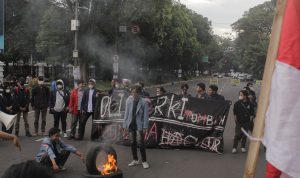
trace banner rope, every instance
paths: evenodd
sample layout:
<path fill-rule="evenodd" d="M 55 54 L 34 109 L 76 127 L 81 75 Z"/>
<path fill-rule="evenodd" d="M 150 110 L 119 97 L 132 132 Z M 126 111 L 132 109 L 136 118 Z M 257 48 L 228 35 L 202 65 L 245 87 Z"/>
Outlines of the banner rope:
<path fill-rule="evenodd" d="M 256 138 L 252 136 L 244 130 L 243 126 L 241 129 L 244 134 L 246 135 L 249 140 L 254 141 L 262 142 L 262 138 Z"/>

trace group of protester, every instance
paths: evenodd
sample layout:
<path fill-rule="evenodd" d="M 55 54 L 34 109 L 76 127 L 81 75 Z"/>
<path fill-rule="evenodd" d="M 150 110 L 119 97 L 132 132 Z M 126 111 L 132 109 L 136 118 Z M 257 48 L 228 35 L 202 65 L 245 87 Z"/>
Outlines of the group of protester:
<path fill-rule="evenodd" d="M 71 139 L 75 138 L 77 124 L 80 122 L 79 127 L 79 133 L 77 139 L 82 140 L 84 136 L 86 122 L 91 115 L 93 117 L 97 97 L 99 92 L 95 87 L 96 82 L 93 78 L 88 81 L 88 89 L 84 89 L 83 81 L 79 80 L 77 82 L 77 87 L 72 90 L 71 93 L 65 89 L 64 81 L 60 79 L 55 82 L 55 88 L 51 89 L 45 85 L 43 77 L 39 77 L 37 86 L 33 87 L 31 91 L 25 86 L 25 81 L 22 77 L 16 82 L 16 86 L 5 84 L 3 93 L 0 99 L 0 107 L 1 111 L 7 114 L 17 114 L 15 126 L 8 129 L 2 123 L 2 131 L 9 133 L 12 133 L 13 128 L 15 128 L 15 135 L 19 137 L 19 131 L 21 115 L 24 121 L 25 130 L 28 137 L 35 136 L 46 136 L 45 130 L 46 126 L 46 119 L 48 108 L 51 115 L 52 113 L 54 120 L 54 128 L 59 128 L 59 124 L 61 121 L 61 128 L 63 137 L 68 137 Z M 34 110 L 34 133 L 30 134 L 30 129 L 28 121 L 28 115 L 30 102 L 33 112 Z M 67 136 L 66 129 L 66 120 L 68 112 L 72 115 L 71 128 L 71 134 Z M 40 133 L 39 128 L 40 115 L 41 117 L 41 122 Z"/>
<path fill-rule="evenodd" d="M 55 171 L 65 170 L 64 165 L 71 152 L 78 156 L 84 161 L 84 155 L 74 147 L 65 143 L 61 140 L 61 136 L 68 137 L 66 134 L 66 118 L 68 112 L 72 114 L 71 131 L 69 139 L 74 139 L 75 137 L 77 123 L 80 122 L 79 127 L 79 135 L 77 139 L 83 139 L 85 129 L 85 125 L 89 117 L 92 116 L 95 110 L 96 100 L 100 93 L 95 88 L 96 80 L 90 79 L 88 83 L 88 89 L 84 90 L 84 83 L 80 80 L 77 81 L 77 87 L 69 93 L 65 88 L 63 80 L 57 80 L 55 89 L 51 91 L 43 83 L 42 78 L 39 78 L 38 86 L 32 89 L 32 95 L 30 99 L 29 90 L 24 87 L 24 82 L 19 79 L 17 87 L 13 89 L 13 93 L 5 89 L 3 96 L 1 99 L 1 108 L 10 115 L 12 110 L 17 109 L 18 118 L 22 113 L 24 119 L 26 135 L 31 137 L 27 120 L 28 111 L 30 101 L 35 112 L 35 131 L 34 135 L 38 135 L 39 115 L 42 114 L 42 120 L 41 135 L 45 135 L 45 130 L 47 109 L 49 106 L 49 112 L 54 116 L 54 127 L 49 130 L 48 137 L 44 138 L 35 160 L 43 165 Z M 137 148 L 140 148 L 142 160 L 142 166 L 146 169 L 150 167 L 147 162 L 145 145 L 144 144 L 144 136 L 147 131 L 149 122 L 148 107 L 145 97 L 151 96 L 144 89 L 144 85 L 140 82 L 130 88 L 129 83 L 123 88 L 132 94 L 127 98 L 126 103 L 123 126 L 124 132 L 129 135 L 131 142 L 131 149 L 133 160 L 127 165 L 131 167 L 140 164 L 137 154 Z M 242 152 L 246 152 L 245 146 L 246 142 L 246 137 L 241 131 L 241 127 L 246 131 L 251 130 L 251 124 L 255 115 L 256 99 L 252 84 L 250 82 L 244 89 L 239 92 L 239 99 L 234 105 L 234 115 L 236 126 L 232 153 L 236 153 L 238 144 L 242 140 L 241 148 Z M 205 100 L 225 100 L 224 96 L 218 93 L 218 86 L 214 85 L 209 85 L 207 93 L 205 83 L 198 83 L 196 89 L 197 93 L 195 97 Z M 17 119 L 15 130 L 15 135 L 0 132 L 1 138 L 13 140 L 14 144 L 21 149 L 20 143 L 17 136 L 19 135 L 19 119 Z M 181 85 L 181 91 L 180 95 L 183 97 L 192 97 L 188 92 L 189 86 L 186 82 Z M 113 95 L 114 91 L 119 88 L 117 82 L 112 80 L 112 88 L 109 92 L 109 95 Z M 166 90 L 162 87 L 156 87 L 156 95 L 158 96 L 166 94 Z M 4 94 L 11 96 L 11 101 L 7 102 Z M 29 164 L 32 166 L 39 166 L 30 161 L 22 164 Z M 15 173 L 11 168 L 6 171 L 6 174 Z M 59 128 L 59 122 L 62 122 L 62 134 Z M 2 103 L 11 103 L 6 105 Z M 11 91 L 11 87 L 7 87 Z"/>

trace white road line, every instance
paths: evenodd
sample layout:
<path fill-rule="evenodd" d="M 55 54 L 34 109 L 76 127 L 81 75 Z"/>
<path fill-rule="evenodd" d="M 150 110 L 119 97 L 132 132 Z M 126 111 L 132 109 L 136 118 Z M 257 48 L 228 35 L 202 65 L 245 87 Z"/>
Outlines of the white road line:
<path fill-rule="evenodd" d="M 45 138 L 47 137 L 44 137 L 36 140 L 34 141 L 39 142 L 41 141 Z M 72 129 L 68 129 L 67 131 L 66 129 L 66 132 L 70 132 L 71 130 Z M 77 125 L 76 129 L 80 128 L 78 127 Z"/>

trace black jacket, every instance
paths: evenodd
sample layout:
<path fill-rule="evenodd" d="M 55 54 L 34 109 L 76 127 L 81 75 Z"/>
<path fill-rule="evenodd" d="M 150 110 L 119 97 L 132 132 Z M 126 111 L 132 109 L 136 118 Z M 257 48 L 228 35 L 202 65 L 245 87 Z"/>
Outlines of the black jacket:
<path fill-rule="evenodd" d="M 251 117 L 254 117 L 254 109 L 253 104 L 249 101 L 243 102 L 242 100 L 238 100 L 234 105 L 233 111 L 235 116 L 236 116 L 237 122 L 241 124 L 245 123 L 249 123 L 251 121 Z"/>
<path fill-rule="evenodd" d="M 38 109 L 46 109 L 48 107 L 49 103 L 50 92 L 49 88 L 43 85 L 41 86 L 36 86 L 36 87 L 32 89 L 31 103 L 32 107 L 34 107 Z"/>
<path fill-rule="evenodd" d="M 52 109 L 54 108 L 56 101 L 56 94 L 57 90 L 52 90 L 54 91 L 51 91 L 50 95 L 49 104 L 49 108 Z M 65 90 L 63 90 L 63 95 L 64 93 L 63 97 L 65 104 L 65 109 L 69 106 L 69 102 L 70 96 L 69 91 Z"/>
<path fill-rule="evenodd" d="M 214 95 L 213 93 L 210 97 L 209 95 L 209 100 L 223 100 L 224 101 L 225 100 L 224 96 L 216 93 Z"/>
<path fill-rule="evenodd" d="M 17 87 L 14 92 L 14 107 L 16 111 L 20 111 L 19 107 L 26 107 L 26 111 L 29 111 L 30 95 L 30 91 L 26 88 L 21 89 L 20 87 Z"/>
<path fill-rule="evenodd" d="M 84 91 L 81 105 L 81 110 L 85 112 L 88 112 L 88 107 L 89 97 L 89 93 L 90 89 L 88 89 Z M 93 95 L 92 98 L 92 109 L 94 113 L 95 109 L 97 98 L 97 89 L 94 89 Z"/>
<path fill-rule="evenodd" d="M 4 92 L 2 97 L 1 95 L 0 98 L 0 103 L 1 111 L 2 111 L 7 114 L 14 114 L 14 111 L 13 110 L 11 111 L 6 110 L 6 106 L 7 107 L 13 106 L 13 95 L 9 94 L 8 94 Z"/>

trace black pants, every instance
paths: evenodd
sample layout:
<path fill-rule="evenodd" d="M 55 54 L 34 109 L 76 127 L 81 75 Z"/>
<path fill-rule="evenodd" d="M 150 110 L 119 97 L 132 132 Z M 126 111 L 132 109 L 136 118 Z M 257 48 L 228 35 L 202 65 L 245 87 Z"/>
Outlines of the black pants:
<path fill-rule="evenodd" d="M 65 150 L 64 150 L 58 155 L 56 155 L 55 161 L 56 163 L 60 168 L 64 166 L 70 154 L 70 152 Z M 43 156 L 40 162 L 40 163 L 45 165 L 49 167 L 52 167 L 53 166 L 50 158 L 46 153 L 45 156 Z"/>
<path fill-rule="evenodd" d="M 244 129 L 247 133 L 249 130 L 250 123 L 243 123 L 243 124 L 236 122 L 235 133 L 233 144 L 233 148 L 237 148 L 238 146 L 238 144 L 241 139 L 242 143 L 241 141 L 241 147 L 244 148 L 245 148 L 247 139 L 246 135 L 242 132 L 241 128 L 245 128 Z"/>
<path fill-rule="evenodd" d="M 133 158 L 134 160 L 138 160 L 137 151 L 137 145 L 138 147 L 137 140 L 137 136 L 139 136 L 139 140 L 138 138 L 139 144 L 142 160 L 142 162 L 146 162 L 146 152 L 144 144 L 144 135 L 142 131 L 138 131 L 130 129 L 129 131 L 130 133 L 131 147 Z"/>
<path fill-rule="evenodd" d="M 63 112 L 55 112 L 53 113 L 54 119 L 54 126 L 55 128 L 59 128 L 59 121 L 61 120 L 62 127 L 62 131 L 65 132 L 66 132 L 66 124 L 67 112 L 61 111 Z"/>
<path fill-rule="evenodd" d="M 94 119 L 93 116 L 94 118 L 93 112 L 87 112 L 85 113 L 84 113 L 80 122 L 79 129 L 79 139 L 83 139 L 84 138 L 85 128 L 87 121 L 88 120 L 90 116 L 92 116 L 92 120 Z M 92 136 L 91 134 L 91 139 L 93 139 Z"/>

